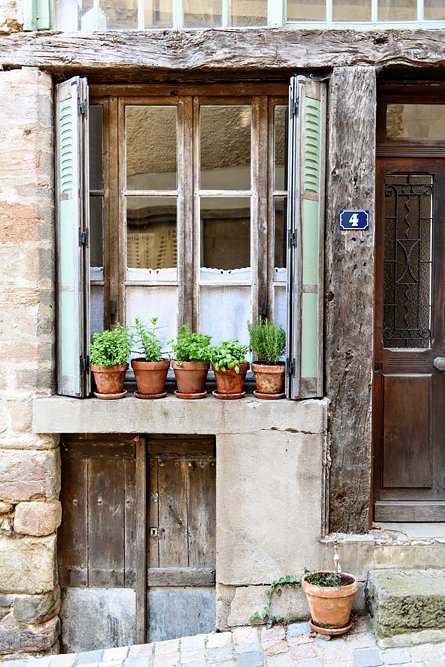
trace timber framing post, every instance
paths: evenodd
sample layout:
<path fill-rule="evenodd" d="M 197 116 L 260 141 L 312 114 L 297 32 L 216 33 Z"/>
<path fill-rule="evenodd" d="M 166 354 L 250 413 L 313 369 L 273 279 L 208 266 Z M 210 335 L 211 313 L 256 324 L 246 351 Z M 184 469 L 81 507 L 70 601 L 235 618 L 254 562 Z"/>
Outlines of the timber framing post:
<path fill-rule="evenodd" d="M 325 328 L 326 392 L 331 402 L 329 423 L 331 464 L 329 486 L 330 532 L 362 533 L 367 531 L 371 486 L 371 381 L 373 349 L 374 255 L 375 146 L 376 120 L 376 73 L 374 67 L 358 66 L 334 68 L 330 84 L 328 135 L 327 214 L 326 223 L 326 313 Z M 370 226 L 368 231 L 339 231 L 339 209 L 370 209 Z"/>

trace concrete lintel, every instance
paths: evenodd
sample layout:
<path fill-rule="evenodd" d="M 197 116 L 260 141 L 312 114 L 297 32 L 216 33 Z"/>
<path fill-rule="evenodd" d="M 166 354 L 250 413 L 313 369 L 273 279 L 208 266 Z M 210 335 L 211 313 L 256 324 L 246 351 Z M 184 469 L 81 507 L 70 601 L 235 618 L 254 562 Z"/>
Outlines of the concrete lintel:
<path fill-rule="evenodd" d="M 326 429 L 328 401 L 324 399 L 299 401 L 262 401 L 250 396 L 238 401 L 224 402 L 209 396 L 202 400 L 194 401 L 181 400 L 169 394 L 164 400 L 142 401 L 131 396 L 124 399 L 113 401 L 59 397 L 38 398 L 33 400 L 33 432 L 38 434 L 49 433 L 154 433 L 189 434 L 224 434 L 249 433 L 266 430 L 289 433 L 322 434 Z"/>

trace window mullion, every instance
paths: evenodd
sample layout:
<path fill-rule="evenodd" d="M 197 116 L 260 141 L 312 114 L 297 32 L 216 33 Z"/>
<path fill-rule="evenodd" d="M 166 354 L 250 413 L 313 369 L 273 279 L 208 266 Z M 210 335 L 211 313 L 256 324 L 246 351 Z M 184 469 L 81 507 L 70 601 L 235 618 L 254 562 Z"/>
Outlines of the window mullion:
<path fill-rule="evenodd" d="M 192 265 L 192 297 L 191 301 L 193 310 L 192 324 L 195 331 L 200 326 L 199 309 L 200 261 L 201 246 L 200 239 L 201 230 L 200 215 L 200 145 L 199 100 L 196 96 L 193 101 L 193 135 L 194 139 L 193 150 L 193 159 L 188 163 L 193 165 L 193 188 L 192 195 L 193 203 L 192 224 L 192 243 L 190 255 L 192 261 L 188 263 Z"/>
<path fill-rule="evenodd" d="M 111 267 L 116 298 L 116 322 L 122 323 L 126 322 L 126 289 L 127 255 L 126 232 L 126 202 L 123 194 L 126 180 L 125 167 L 125 102 L 121 97 L 116 105 L 116 121 L 118 129 L 118 136 L 122 139 L 116 142 L 115 162 L 111 169 L 117 168 L 116 181 L 113 172 L 110 183 L 116 183 L 117 187 L 113 188 L 115 192 L 115 204 L 114 213 L 117 224 L 113 225 L 116 235 L 111 235 L 111 253 L 115 253 L 116 258 L 112 263 Z"/>
<path fill-rule="evenodd" d="M 284 6 L 285 0 L 268 0 L 267 5 L 267 23 L 268 27 L 283 27 L 285 20 L 285 11 Z"/>
<path fill-rule="evenodd" d="M 192 228 L 193 208 L 192 194 L 193 180 L 193 171 L 191 167 L 193 160 L 193 102 L 191 97 L 179 98 L 178 107 L 179 111 L 178 118 L 179 125 L 177 154 L 178 174 L 178 238 L 177 257 L 178 279 L 178 325 L 188 322 L 193 323 L 193 309 L 192 305 L 193 291 L 193 268 L 190 262 L 193 252 L 193 232 Z"/>
<path fill-rule="evenodd" d="M 252 238 L 251 260 L 252 266 L 252 300 L 254 312 L 252 314 L 254 321 L 259 316 L 265 316 L 269 313 L 267 288 L 268 258 L 268 202 L 267 194 L 268 172 L 267 149 L 268 142 L 267 129 L 268 103 L 266 97 L 256 97 L 253 102 L 252 133 Z"/>

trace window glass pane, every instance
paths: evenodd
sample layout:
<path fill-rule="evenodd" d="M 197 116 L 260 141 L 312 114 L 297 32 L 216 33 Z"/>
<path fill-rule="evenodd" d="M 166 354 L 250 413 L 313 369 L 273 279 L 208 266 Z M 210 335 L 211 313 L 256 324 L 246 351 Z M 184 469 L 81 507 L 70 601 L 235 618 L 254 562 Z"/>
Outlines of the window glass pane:
<path fill-rule="evenodd" d="M 285 179 L 285 171 L 287 167 L 286 160 L 286 136 L 287 116 L 288 106 L 274 106 L 274 153 L 275 157 L 274 161 L 275 171 L 275 179 L 274 186 L 275 190 L 286 190 Z"/>
<path fill-rule="evenodd" d="M 210 198 L 201 198 L 201 267 L 225 271 L 250 267 L 250 198 L 241 198 L 214 197 Z"/>
<path fill-rule="evenodd" d="M 102 331 L 104 326 L 104 289 L 103 285 L 91 284 L 90 287 L 90 333 L 92 334 L 99 331 Z"/>
<path fill-rule="evenodd" d="M 234 26 L 263 26 L 267 25 L 267 0 L 229 0 L 229 25 Z"/>
<path fill-rule="evenodd" d="M 223 340 L 236 339 L 244 344 L 248 344 L 247 321 L 252 319 L 251 312 L 251 288 L 247 286 L 209 286 L 205 285 L 200 287 L 200 307 L 199 328 L 200 332 L 212 335 L 212 344 L 219 345 Z"/>
<path fill-rule="evenodd" d="M 273 317 L 276 324 L 281 325 L 286 331 L 287 325 L 287 310 L 286 287 L 286 283 L 281 285 L 274 285 L 274 313 Z"/>
<path fill-rule="evenodd" d="M 371 0 L 333 0 L 333 21 L 371 21 Z"/>
<path fill-rule="evenodd" d="M 176 190 L 176 106 L 127 106 L 125 111 L 126 131 L 126 162 L 127 190 Z"/>
<path fill-rule="evenodd" d="M 378 11 L 378 21 L 393 21 L 416 20 L 417 16 L 417 0 L 379 0 Z"/>
<path fill-rule="evenodd" d="M 390 140 L 419 139 L 445 140 L 445 105 L 421 104 L 388 104 L 386 118 L 386 137 Z"/>
<path fill-rule="evenodd" d="M 325 0 L 287 0 L 287 20 L 290 21 L 312 20 L 314 21 L 326 19 L 326 11 Z"/>
<path fill-rule="evenodd" d="M 102 106 L 93 105 L 89 107 L 89 163 L 90 189 L 95 190 L 101 190 L 103 187 L 103 110 Z"/>
<path fill-rule="evenodd" d="M 90 199 L 90 266 L 99 267 L 103 267 L 103 196 L 92 196 Z"/>
<path fill-rule="evenodd" d="M 431 175 L 395 175 L 386 175 L 385 183 L 384 254 L 384 291 L 383 342 L 385 348 L 429 348 L 431 340 L 431 287 L 432 265 L 432 211 L 434 182 Z"/>
<path fill-rule="evenodd" d="M 177 267 L 177 233 L 176 229 L 177 217 L 176 197 L 130 197 L 126 197 L 127 248 L 127 267 L 132 268 L 157 270 Z"/>
<path fill-rule="evenodd" d="M 126 29 L 137 28 L 137 0 L 100 0 L 100 6 L 106 18 L 106 29 Z"/>
<path fill-rule="evenodd" d="M 201 179 L 201 189 L 235 190 L 244 189 L 250 189 L 251 132 L 251 106 L 202 106 L 200 110 Z"/>
<path fill-rule="evenodd" d="M 424 9 L 424 15 L 426 20 L 445 20 L 445 3 L 441 0 L 425 0 Z"/>
<path fill-rule="evenodd" d="M 286 197 L 274 197 L 274 204 L 275 222 L 274 231 L 275 250 L 274 259 L 274 268 L 282 268 L 286 267 L 287 250 L 286 233 L 287 222 L 286 219 Z"/>
<path fill-rule="evenodd" d="M 222 23 L 222 0 L 184 0 L 184 27 L 220 27 Z"/>
<path fill-rule="evenodd" d="M 145 0 L 144 8 L 144 15 L 145 27 L 149 28 L 166 27 L 171 27 L 173 24 L 173 0 Z"/>
<path fill-rule="evenodd" d="M 158 317 L 159 321 L 160 329 L 157 333 L 163 347 L 163 352 L 167 350 L 166 342 L 171 338 L 175 337 L 177 329 L 177 312 L 178 308 L 177 297 L 177 286 L 149 286 L 127 285 L 126 290 L 126 324 L 132 324 L 137 316 L 144 324 L 149 324 L 149 320 L 153 317 Z"/>

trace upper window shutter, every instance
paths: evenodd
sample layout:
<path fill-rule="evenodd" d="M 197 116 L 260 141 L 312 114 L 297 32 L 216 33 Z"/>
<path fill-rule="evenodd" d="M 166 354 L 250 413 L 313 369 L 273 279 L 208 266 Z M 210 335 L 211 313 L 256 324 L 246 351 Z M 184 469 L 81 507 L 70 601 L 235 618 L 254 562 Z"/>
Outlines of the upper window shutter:
<path fill-rule="evenodd" d="M 291 78 L 289 98 L 288 167 L 288 203 L 287 226 L 288 235 L 287 280 L 287 331 L 286 396 L 293 399 L 323 396 L 323 280 L 325 154 L 326 104 L 326 84 L 303 76 L 296 76 Z"/>
<path fill-rule="evenodd" d="M 37 30 L 48 30 L 52 28 L 52 0 L 24 0 L 23 5 L 23 11 L 24 21 L 23 26 L 24 30 L 36 31 Z"/>
<path fill-rule="evenodd" d="M 56 108 L 56 223 L 57 245 L 57 362 L 58 394 L 80 397 L 90 394 L 90 377 L 88 356 L 89 342 L 89 182 L 88 159 L 88 93 L 87 80 L 76 77 L 57 85 Z"/>

